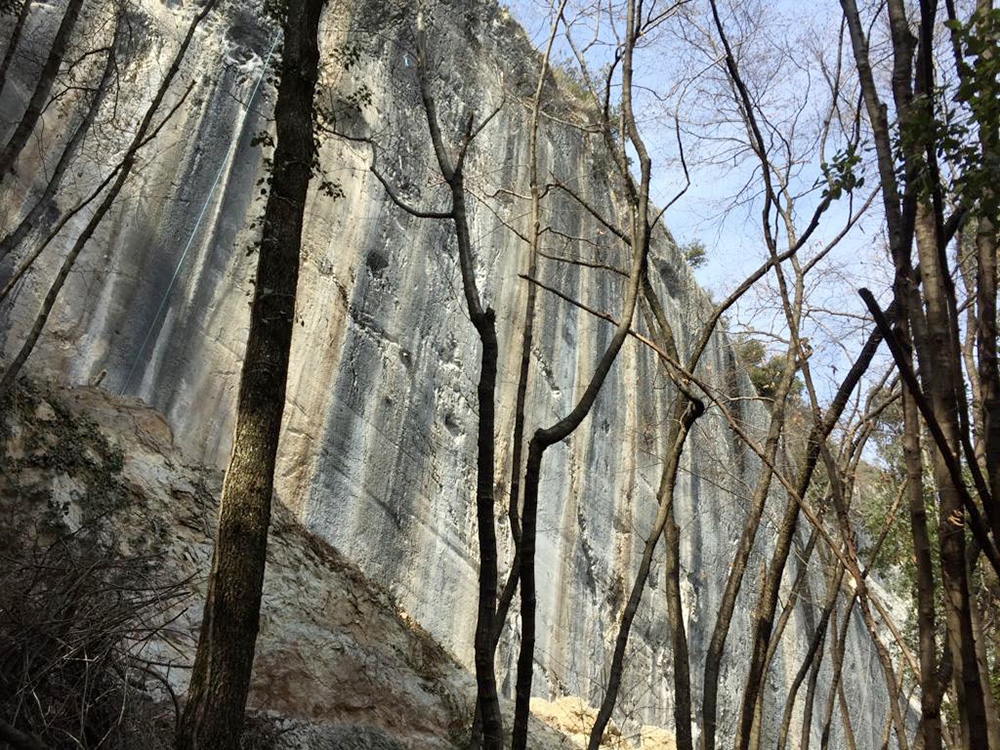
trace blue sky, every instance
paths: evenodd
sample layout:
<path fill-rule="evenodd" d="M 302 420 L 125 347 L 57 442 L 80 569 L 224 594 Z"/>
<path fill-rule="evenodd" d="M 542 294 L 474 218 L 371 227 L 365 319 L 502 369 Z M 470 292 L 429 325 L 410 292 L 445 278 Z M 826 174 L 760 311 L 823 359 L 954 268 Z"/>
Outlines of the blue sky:
<path fill-rule="evenodd" d="M 722 298 L 766 258 L 760 222 L 760 201 L 743 193 L 743 203 L 734 198 L 758 175 L 755 159 L 734 157 L 729 151 L 730 138 L 743 136 L 730 125 L 709 123 L 713 116 L 698 93 L 701 83 L 692 83 L 692 70 L 704 81 L 720 70 L 718 57 L 691 41 L 689 28 L 708 28 L 706 18 L 696 13 L 684 32 L 667 29 L 640 52 L 637 80 L 641 88 L 642 129 L 654 162 L 653 201 L 666 205 L 684 182 L 678 159 L 673 115 L 680 101 L 680 116 L 691 177 L 689 191 L 665 214 L 664 221 L 679 243 L 701 240 L 708 250 L 709 262 L 695 274 L 715 299 Z M 723 19 L 734 40 L 742 29 L 749 42 L 738 50 L 772 119 L 786 130 L 822 118 L 829 96 L 824 99 L 820 77 L 809 56 L 823 55 L 830 59 L 836 44 L 840 8 L 834 4 L 756 3 L 752 0 L 738 4 L 736 13 Z M 859 320 L 837 314 L 862 312 L 855 288 L 864 282 L 877 292 L 888 288 L 889 278 L 885 261 L 879 250 L 878 198 L 870 219 L 853 230 L 815 275 L 810 299 L 827 313 L 821 317 L 828 323 L 814 326 L 810 334 L 819 355 L 815 376 L 833 381 L 848 368 L 852 351 L 860 344 Z M 729 317 L 735 329 L 743 325 L 781 335 L 784 330 L 783 317 L 773 304 L 773 290 L 761 283 L 757 293 L 749 295 Z M 550 26 L 549 0 L 517 0 L 508 7 L 538 48 L 545 44 Z M 848 211 L 846 199 L 833 205 L 815 236 L 815 247 L 820 247 L 838 231 Z M 821 173 L 814 157 L 790 183 L 802 192 L 811 188 Z M 798 199 L 798 224 L 802 226 L 821 195 L 819 190 Z M 750 32 L 750 25 L 766 14 L 769 23 Z M 674 82 L 685 76 L 689 79 L 683 97 Z M 804 56 L 800 63 L 782 48 Z M 809 104 L 799 112 L 803 100 Z"/>

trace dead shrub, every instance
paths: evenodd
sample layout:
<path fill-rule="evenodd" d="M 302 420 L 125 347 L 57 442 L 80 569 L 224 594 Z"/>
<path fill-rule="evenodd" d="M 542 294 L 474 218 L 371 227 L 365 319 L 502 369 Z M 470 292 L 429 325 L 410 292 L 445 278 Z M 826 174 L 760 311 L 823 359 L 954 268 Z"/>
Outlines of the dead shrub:
<path fill-rule="evenodd" d="M 156 581 L 154 560 L 147 558 L 115 559 L 71 536 L 44 548 L 34 546 L 0 556 L 0 736 L 16 748 L 91 748 L 155 750 L 171 746 L 177 704 L 168 683 L 143 655 L 145 645 L 163 636 L 170 623 L 169 614 L 188 593 L 185 583 L 165 585 Z"/>

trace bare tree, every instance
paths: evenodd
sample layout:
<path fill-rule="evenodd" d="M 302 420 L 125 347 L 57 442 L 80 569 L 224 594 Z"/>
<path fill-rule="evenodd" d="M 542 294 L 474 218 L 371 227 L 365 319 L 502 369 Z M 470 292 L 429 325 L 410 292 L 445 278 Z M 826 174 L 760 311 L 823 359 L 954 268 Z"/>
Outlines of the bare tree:
<path fill-rule="evenodd" d="M 125 26 L 120 12 L 116 17 L 115 26 L 116 31 L 110 44 L 104 51 L 106 56 L 103 71 L 98 81 L 92 88 L 89 99 L 83 103 L 83 113 L 69 138 L 64 145 L 57 161 L 48 175 L 41 195 L 16 226 L 0 239 L 0 262 L 16 249 L 38 223 L 46 211 L 50 209 L 61 185 L 63 177 L 73 161 L 84 140 L 90 132 L 106 95 L 110 87 L 118 63 L 117 54 L 123 43 L 122 37 Z"/>
<path fill-rule="evenodd" d="M 967 206 L 964 195 L 954 216 L 945 218 L 945 186 L 937 156 L 945 147 L 935 123 L 944 120 L 935 100 L 937 3 L 924 0 L 916 6 L 917 18 L 903 2 L 892 0 L 886 6 L 891 45 L 891 93 L 887 101 L 877 86 L 865 23 L 854 0 L 840 2 L 850 34 L 861 89 L 875 146 L 894 273 L 893 297 L 898 310 L 895 320 L 899 345 L 893 352 L 906 386 L 904 413 L 910 483 L 923 476 L 918 411 L 933 435 L 930 464 L 938 497 L 938 549 L 947 639 L 946 659 L 950 665 L 959 719 L 960 744 L 965 747 L 989 747 L 983 684 L 976 655 L 966 537 L 967 518 L 979 544 L 988 551 L 998 539 L 996 499 L 984 478 L 971 444 L 966 408 L 955 291 L 945 251 Z M 929 563 L 929 544 L 915 486 L 910 486 L 914 544 L 921 562 L 918 578 L 921 667 L 922 734 L 925 748 L 941 747 L 940 695 L 943 691 L 936 663 L 932 592 L 935 585 Z M 994 323 L 995 258 L 980 263 L 987 278 L 977 300 L 985 312 L 994 311 L 985 331 Z M 995 97 L 995 80 L 977 80 L 959 59 L 957 66 L 960 82 L 976 90 L 976 96 Z M 985 248 L 996 239 L 991 227 L 996 209 L 991 190 L 986 190 L 978 207 L 986 215 Z M 979 347 L 981 373 L 992 383 L 995 340 Z M 979 146 L 987 155 L 994 146 L 997 123 L 980 120 Z M 972 499 L 958 466 L 963 457 L 976 486 L 979 506 Z M 980 427 L 994 423 L 990 408 L 984 403 Z M 913 350 L 919 363 L 920 383 L 913 379 Z M 888 114 L 891 104 L 899 126 L 894 132 Z M 950 3 L 951 20 L 957 31 L 961 26 Z M 902 176 L 896 170 L 896 153 L 903 159 Z M 989 533 L 980 517 L 980 507 L 989 521 Z M 984 445 L 992 439 L 982 432 Z"/>
<path fill-rule="evenodd" d="M 31 10 L 32 0 L 22 0 L 20 7 L 16 12 L 16 18 L 7 39 L 7 46 L 3 58 L 0 62 L 0 93 L 1 95 L 6 83 L 7 72 L 14 57 L 20 42 L 23 29 Z M 14 14 L 16 5 L 13 0 L 0 4 L 0 15 Z"/>
<path fill-rule="evenodd" d="M 480 560 L 478 609 L 475 639 L 475 660 L 477 683 L 477 710 L 481 717 L 484 746 L 489 750 L 500 750 L 503 745 L 503 727 L 496 682 L 494 625 L 497 601 L 497 549 L 494 517 L 495 455 L 495 408 L 498 349 L 494 309 L 483 303 L 476 279 L 475 261 L 468 221 L 463 168 L 468 149 L 475 135 L 493 118 L 490 114 L 473 132 L 474 116 L 470 114 L 457 154 L 453 159 L 444 141 L 429 81 L 427 49 L 422 16 L 418 16 L 418 78 L 433 148 L 440 172 L 451 192 L 451 208 L 447 215 L 454 225 L 466 304 L 481 344 L 480 376 L 478 386 L 478 436 L 476 501 L 478 538 Z"/>

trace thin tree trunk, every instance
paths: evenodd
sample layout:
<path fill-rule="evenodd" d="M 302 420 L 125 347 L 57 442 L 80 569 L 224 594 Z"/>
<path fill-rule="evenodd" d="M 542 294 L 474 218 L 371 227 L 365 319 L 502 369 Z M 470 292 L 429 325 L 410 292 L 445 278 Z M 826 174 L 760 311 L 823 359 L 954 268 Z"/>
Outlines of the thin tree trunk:
<path fill-rule="evenodd" d="M 763 676 L 782 576 L 792 545 L 799 506 L 794 497 L 790 497 L 781 521 L 768 575 L 760 595 L 755 613 L 751 660 L 741 705 L 736 747 L 745 750 L 749 747 L 754 714 Z M 882 339 L 881 333 L 876 329 L 869 337 L 851 369 L 840 386 L 824 417 L 816 420 L 807 443 L 807 453 L 797 485 L 798 496 L 803 497 L 810 484 L 820 453 L 821 442 L 827 438 L 843 411 L 851 394 L 870 363 Z"/>
<path fill-rule="evenodd" d="M 841 681 L 838 687 L 838 701 L 844 734 L 844 743 L 845 750 L 857 750 L 857 745 L 846 698 L 843 681 Z"/>
<path fill-rule="evenodd" d="M 109 49 L 104 70 L 80 122 L 65 145 L 61 154 L 49 177 L 42 194 L 34 205 L 14 229 L 0 240 L 0 262 L 17 247 L 34 227 L 38 220 L 49 208 L 66 170 L 72 161 L 78 148 L 92 126 L 117 63 L 116 56 L 120 26 L 120 19 L 116 19 L 116 30 L 114 39 Z"/>
<path fill-rule="evenodd" d="M 809 588 L 810 561 L 816 550 L 819 534 L 814 527 L 805 546 L 796 555 L 798 562 L 798 573 L 790 588 L 787 600 L 775 622 L 764 659 L 763 674 L 767 675 L 773 663 L 787 626 L 801 600 L 811 599 Z M 765 693 L 762 689 L 758 693 L 754 710 L 751 736 L 749 744 L 750 750 L 760 750 L 763 729 L 762 720 L 764 709 Z M 767 569 L 762 569 L 761 590 L 766 585 Z"/>
<path fill-rule="evenodd" d="M 289 355 L 294 325 L 303 217 L 314 157 L 313 99 L 318 73 L 318 30 L 324 0 L 289 0 L 283 25 L 284 39 L 280 79 L 275 109 L 276 143 L 271 187 L 265 207 L 248 339 L 237 404 L 237 423 L 219 508 L 219 526 L 198 648 L 177 743 L 179 750 L 225 750 L 238 748 L 252 668 L 258 630 L 276 457 L 284 406 Z"/>
<path fill-rule="evenodd" d="M 7 41 L 7 46 L 2 61 L 0 61 L 0 94 L 2 94 L 5 87 L 8 70 L 18 48 L 24 25 L 30 13 L 32 0 L 22 0 L 21 6 Z"/>
<path fill-rule="evenodd" d="M 773 473 L 766 467 L 775 463 L 785 418 L 785 402 L 794 374 L 794 357 L 786 357 L 784 374 L 776 392 L 764 448 L 766 456 L 763 462 L 762 469 L 749 504 L 749 513 L 745 521 L 726 583 L 707 651 L 703 677 L 702 728 L 700 743 L 701 750 L 714 750 L 716 740 L 719 680 L 723 655 L 737 599 L 743 584 L 747 565 L 760 524 L 773 479 Z"/>
<path fill-rule="evenodd" d="M 803 714 L 801 734 L 801 744 L 802 750 L 808 750 L 811 742 L 811 731 L 818 678 L 822 664 L 826 641 L 824 640 L 821 644 L 810 671 L 809 679 Z"/>
<path fill-rule="evenodd" d="M 822 653 L 831 616 L 838 599 L 845 571 L 843 565 L 835 563 L 836 571 L 830 583 L 827 594 L 827 599 L 822 609 L 820 619 L 815 629 L 808 649 L 789 689 L 786 699 L 781 728 L 779 732 L 778 750 L 785 750 L 788 744 L 793 711 L 798 691 L 807 675 L 814 671 L 812 667 L 822 661 Z M 808 733 L 811 722 L 804 718 L 800 745 L 804 748 L 808 746 Z M 811 701 L 807 698 L 806 717 L 811 716 Z M 810 680 L 810 689 L 815 685 L 815 679 L 813 676 Z"/>
<path fill-rule="evenodd" d="M 926 508 L 923 494 L 922 463 L 920 447 L 920 431 L 916 405 L 912 394 L 904 387 L 902 395 L 904 418 L 902 445 L 907 476 L 906 481 L 910 523 L 915 563 L 918 638 L 921 692 L 921 728 L 925 750 L 941 750 L 940 694 L 937 685 L 937 658 L 935 596 L 935 584 L 931 554 L 931 543 L 927 525 Z M 901 327 L 900 332 L 909 331 Z"/>
<path fill-rule="evenodd" d="M 636 16 L 635 0 L 629 0 L 622 80 L 622 103 L 626 134 L 637 154 L 640 167 L 640 185 L 636 199 L 632 230 L 632 264 L 626 297 L 620 321 L 583 394 L 571 412 L 551 427 L 537 430 L 530 441 L 525 475 L 520 568 L 522 630 L 517 666 L 514 725 L 512 735 L 512 750 L 525 750 L 527 742 L 531 689 L 533 677 L 537 600 L 535 571 L 538 495 L 544 451 L 571 435 L 589 413 L 629 332 L 645 270 L 650 233 L 648 206 L 651 160 L 637 129 L 632 104 L 632 58 L 639 20 Z"/>
<path fill-rule="evenodd" d="M 520 564 L 520 503 L 525 427 L 525 414 L 531 362 L 537 293 L 536 284 L 529 283 L 527 287 L 517 390 L 515 404 L 515 419 L 511 447 L 511 474 L 508 518 L 515 552 L 508 578 L 499 597 L 494 625 L 494 653 L 518 584 Z M 527 276 L 534 279 L 537 275 L 538 247 L 541 235 L 541 208 L 542 188 L 538 175 L 538 134 L 543 92 L 551 53 L 567 1 L 562 0 L 552 25 L 543 57 L 532 105 L 529 135 L 529 174 L 531 234 L 527 265 Z"/>
<path fill-rule="evenodd" d="M 997 257 L 998 217 L 1000 213 L 1000 196 L 996 185 L 984 184 L 982 191 L 975 238 L 977 259 L 976 285 L 978 373 L 982 396 L 981 403 L 981 429 L 985 464 L 990 481 L 994 508 L 987 508 L 987 516 L 1000 520 L 1000 368 L 997 351 L 998 330 L 997 325 Z M 987 118 L 980 118 L 978 122 L 983 164 L 996 164 L 1000 156 L 1000 127 L 996 121 L 989 122 Z M 994 0 L 976 0 L 976 19 L 984 18 L 994 10 Z M 998 51 L 988 45 L 982 54 L 988 60 L 994 58 Z M 1000 544 L 1000 531 L 994 522 L 994 537 Z"/>
<path fill-rule="evenodd" d="M 909 745 L 906 734 L 906 726 L 900 709 L 900 699 L 896 676 L 888 650 L 882 642 L 878 635 L 878 629 L 871 612 L 866 594 L 862 591 L 859 596 L 860 611 L 871 638 L 884 675 L 889 696 L 890 719 L 892 725 L 896 732 L 899 750 L 908 750 Z"/>
<path fill-rule="evenodd" d="M 503 745 L 503 727 L 495 674 L 495 621 L 497 609 L 498 561 L 495 525 L 495 408 L 498 349 L 494 310 L 483 305 L 476 280 L 471 235 L 469 229 L 465 196 L 463 164 L 473 136 L 473 118 L 468 120 L 461 147 L 454 161 L 449 157 L 437 118 L 437 111 L 429 84 L 425 35 L 422 16 L 418 16 L 418 75 L 422 99 L 432 143 L 440 171 L 451 191 L 452 207 L 450 215 L 455 228 L 464 295 L 471 320 L 479 336 L 482 349 L 478 389 L 477 484 L 476 490 L 477 530 L 480 560 L 477 621 L 474 642 L 477 689 L 477 711 L 486 750 L 501 750 Z"/>
<path fill-rule="evenodd" d="M 1000 719 L 989 681 L 990 669 L 989 658 L 987 650 L 987 642 L 983 629 L 982 614 L 974 599 L 971 606 L 973 633 L 975 641 L 976 653 L 984 698 L 984 704 L 987 723 L 987 737 L 990 748 L 1000 748 Z M 973 565 L 975 558 L 979 555 L 970 555 Z"/>
<path fill-rule="evenodd" d="M 32 328 L 18 353 L 0 379 L 0 398 L 4 395 L 11 387 L 38 340 L 67 278 L 80 254 L 117 198 L 135 165 L 138 153 L 147 141 L 147 134 L 152 128 L 152 121 L 178 72 L 182 61 L 198 26 L 214 6 L 216 0 L 209 0 L 193 20 L 157 92 L 149 106 L 119 166 L 117 177 L 65 258 L 40 308 Z"/>
<path fill-rule="evenodd" d="M 587 750 L 597 750 L 601 744 L 604 732 L 610 720 L 617 698 L 623 673 L 625 655 L 631 628 L 647 583 L 656 546 L 667 524 L 671 522 L 677 473 L 685 441 L 694 422 L 704 411 L 703 405 L 696 401 L 688 402 L 686 397 L 679 394 L 674 404 L 671 423 L 676 425 L 668 439 L 668 450 L 664 462 L 657 499 L 659 509 L 651 531 L 647 537 L 639 567 L 619 627 L 609 673 L 609 679 L 604 698 L 590 733 Z M 687 724 L 690 743 L 690 706 L 688 705 Z M 678 723 L 684 721 L 675 706 L 675 719 Z M 674 655 L 676 669 L 677 651 Z"/>
<path fill-rule="evenodd" d="M 39 120 L 64 57 L 69 40 L 78 19 L 84 0 L 69 0 L 47 58 L 28 104 L 12 135 L 0 153 L 0 184 L 4 181 L 8 173 L 13 170 L 15 162 L 22 151 Z"/>
<path fill-rule="evenodd" d="M 843 684 L 842 677 L 844 653 L 844 646 L 854 605 L 856 601 L 856 595 L 852 595 L 845 610 L 844 617 L 844 626 L 841 631 L 837 624 L 837 608 L 831 613 L 830 628 L 833 633 L 831 641 L 831 659 L 833 671 L 826 706 L 824 712 L 820 745 L 820 750 L 827 750 L 829 746 L 834 711 L 839 698 L 846 743 L 852 750 L 855 746 L 853 735 L 853 730 L 850 724 L 849 710 L 843 695 Z"/>
<path fill-rule="evenodd" d="M 668 507 L 668 515 L 663 532 L 667 550 L 666 559 L 665 581 L 667 604 L 667 617 L 671 632 L 672 650 L 672 665 L 674 688 L 674 715 L 675 737 L 678 750 L 691 750 L 693 746 L 691 719 L 692 715 L 692 701 L 690 683 L 690 660 L 679 584 L 680 574 L 680 533 L 674 518 L 673 509 L 674 505 L 672 497 Z"/>
<path fill-rule="evenodd" d="M 503 746 L 503 730 L 495 672 L 495 654 L 494 621 L 496 614 L 497 580 L 497 560 L 494 511 L 495 398 L 497 372 L 498 348 L 494 310 L 487 308 L 474 322 L 482 343 L 481 368 L 478 389 L 479 422 L 478 437 L 477 496 L 477 521 L 481 559 L 479 580 L 480 592 L 475 641 L 475 655 L 478 690 L 477 702 L 482 718 L 484 744 L 487 750 L 500 750 Z"/>
<path fill-rule="evenodd" d="M 529 443 L 525 480 L 521 551 L 521 599 L 522 631 L 517 670 L 515 712 L 512 750 L 526 750 L 528 719 L 534 656 L 536 593 L 534 571 L 535 541 L 537 530 L 538 495 L 542 463 L 545 450 L 569 436 L 588 414 L 627 335 L 635 306 L 639 283 L 639 275 L 644 271 L 645 253 L 633 258 L 633 271 L 620 324 L 600 361 L 585 392 L 571 413 L 550 428 L 537 430 Z"/>
<path fill-rule="evenodd" d="M 821 740 L 821 750 L 828 749 L 833 716 L 834 704 L 839 698 L 840 710 L 845 736 L 845 740 L 850 750 L 854 750 L 856 745 L 850 720 L 849 709 L 844 690 L 842 676 L 844 654 L 851 618 L 858 596 L 858 591 L 856 587 L 845 608 L 843 625 L 838 634 L 836 623 L 837 612 L 835 608 L 831 615 L 831 630 L 835 633 L 831 643 L 831 655 L 833 674 L 823 721 Z M 907 488 L 903 486 L 900 490 L 880 533 L 871 550 L 868 562 L 862 573 L 862 579 L 867 579 L 872 566 L 877 558 L 888 535 Z"/>

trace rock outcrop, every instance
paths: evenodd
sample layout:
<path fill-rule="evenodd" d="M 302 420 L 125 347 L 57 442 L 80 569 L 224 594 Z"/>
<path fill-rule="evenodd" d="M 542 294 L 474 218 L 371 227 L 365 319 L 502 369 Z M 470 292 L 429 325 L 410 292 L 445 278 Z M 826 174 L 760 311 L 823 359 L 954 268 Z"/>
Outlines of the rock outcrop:
<path fill-rule="evenodd" d="M 374 155 L 370 146 L 327 134 L 320 149 L 320 166 L 344 195 L 334 199 L 317 191 L 307 207 L 299 304 L 276 497 L 313 533 L 328 541 L 390 591 L 407 612 L 465 664 L 471 664 L 478 561 L 473 507 L 478 343 L 463 306 L 453 237 L 446 222 L 411 217 L 393 204 L 368 170 Z M 77 384 L 104 375 L 106 388 L 140 397 L 163 413 L 183 448 L 196 460 L 221 466 L 226 459 L 248 313 L 254 231 L 264 167 L 254 137 L 266 128 L 272 94 L 262 77 L 276 37 L 251 8 L 226 5 L 200 34 L 182 69 L 195 88 L 148 149 L 124 196 L 77 264 L 30 368 Z M 573 694 L 592 704 L 600 698 L 619 615 L 653 517 L 670 386 L 650 352 L 634 341 L 627 343 L 583 429 L 548 454 L 542 483 L 538 549 L 539 617 L 535 694 L 547 698 Z M 520 28 L 491 0 L 454 0 L 428 9 L 429 51 L 446 136 L 456 143 L 466 118 L 500 111 L 473 142 L 467 169 L 478 280 L 498 318 L 501 355 L 498 400 L 498 524 L 503 528 L 524 296 L 525 244 L 511 228 L 525 231 L 528 121 L 524 98 L 533 88 L 538 59 Z M 447 201 L 433 165 L 413 62 L 415 3 L 361 1 L 330 5 L 325 23 L 322 105 L 332 113 L 331 129 L 376 141 L 378 167 L 407 203 L 434 211 Z M 683 462 L 676 510 L 682 535 L 684 597 L 694 674 L 699 674 L 734 545 L 741 530 L 755 461 L 731 436 L 717 413 L 699 420 Z M 607 323 L 543 293 L 538 320 L 529 401 L 529 430 L 549 423 L 570 409 L 612 333 Z M 541 173 L 570 185 L 608 217 L 618 216 L 617 192 L 600 138 L 586 132 L 587 110 L 553 82 L 540 138 Z M 639 723 L 670 725 L 671 663 L 660 562 L 654 573 L 635 627 L 619 713 Z M 174 50 L 190 8 L 144 0 L 135 11 L 143 32 L 126 66 L 128 107 L 145 102 Z M 623 266 L 627 255 L 602 226 L 564 194 L 553 190 L 544 206 L 551 253 Z M 653 279 L 684 352 L 706 314 L 707 302 L 666 232 L 659 231 L 651 264 Z M 622 282 L 614 273 L 546 259 L 540 273 L 546 282 L 591 307 L 615 314 L 621 307 Z M 748 581 L 741 594 L 722 678 L 720 727 L 732 727 L 745 663 L 755 583 Z M 758 418 L 725 336 L 717 334 L 699 364 L 700 376 L 729 398 L 750 430 Z M 7 356 L 21 342 L 58 261 L 45 257 L 1 312 Z M 26 156 L 13 186 L 6 186 L 0 221 L 10 224 L 43 183 L 43 165 Z M 105 173 L 101 157 L 115 153 L 113 140 L 80 157 L 77 180 L 60 193 L 58 210 L 66 210 Z M 504 692 L 511 694 L 518 625 L 515 616 L 503 635 L 500 670 Z M 852 638 L 846 672 L 864 681 L 876 663 L 863 638 Z M 779 654 L 767 698 L 776 701 L 797 662 Z M 854 729 L 862 745 L 875 744 L 884 714 L 877 708 Z M 797 615 L 784 642 L 789 654 L 802 653 L 809 628 Z M 18 108 L 17 93 L 5 92 L 0 107 L 9 121 Z M 312 600 L 318 619 L 349 616 Z M 56 111 L 48 134 L 62 133 L 68 113 Z M 279 660 L 293 670 L 300 657 L 285 653 Z M 764 551 L 772 526 L 760 533 Z"/>

